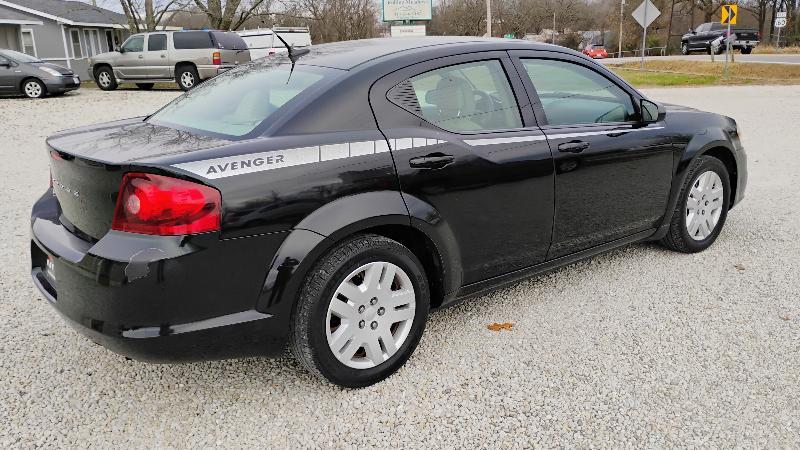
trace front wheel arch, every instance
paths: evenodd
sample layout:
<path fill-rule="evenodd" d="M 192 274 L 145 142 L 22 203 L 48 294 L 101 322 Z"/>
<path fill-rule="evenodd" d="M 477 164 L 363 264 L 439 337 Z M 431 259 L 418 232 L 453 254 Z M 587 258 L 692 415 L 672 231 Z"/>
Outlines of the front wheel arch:
<path fill-rule="evenodd" d="M 729 203 L 729 209 L 733 207 L 733 203 L 736 198 L 738 177 L 738 173 L 736 160 L 731 150 L 725 147 L 718 146 L 710 148 L 695 157 L 696 158 L 700 156 L 711 156 L 716 158 L 723 162 L 728 172 L 730 179 L 730 191 L 731 200 Z"/>
<path fill-rule="evenodd" d="M 42 80 L 36 77 L 30 76 L 23 79 L 20 83 L 18 87 L 19 92 L 24 95 L 25 94 L 24 89 L 25 84 L 31 81 L 36 81 L 42 86 L 43 92 L 39 98 L 45 97 L 47 94 L 47 89 L 46 85 L 42 81 Z"/>

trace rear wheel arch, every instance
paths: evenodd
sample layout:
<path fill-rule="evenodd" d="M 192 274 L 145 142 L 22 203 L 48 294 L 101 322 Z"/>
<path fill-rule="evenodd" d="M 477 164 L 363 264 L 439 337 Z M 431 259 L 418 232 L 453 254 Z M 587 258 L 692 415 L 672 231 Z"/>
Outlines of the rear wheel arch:
<path fill-rule="evenodd" d="M 179 69 L 185 66 L 192 66 L 196 71 L 197 67 L 195 63 L 188 61 L 180 61 L 182 62 L 177 62 L 174 66 L 174 70 L 176 75 L 178 73 Z"/>

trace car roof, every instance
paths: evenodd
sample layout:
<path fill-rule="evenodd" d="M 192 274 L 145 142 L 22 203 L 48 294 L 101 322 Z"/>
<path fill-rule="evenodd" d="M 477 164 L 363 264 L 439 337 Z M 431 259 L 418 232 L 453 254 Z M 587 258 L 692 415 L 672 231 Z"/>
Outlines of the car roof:
<path fill-rule="evenodd" d="M 381 38 L 346 41 L 316 45 L 310 48 L 310 53 L 299 58 L 296 64 L 305 65 L 314 65 L 349 70 L 359 65 L 382 57 L 393 56 L 399 57 L 423 49 L 447 47 L 453 47 L 454 53 L 460 52 L 520 49 L 568 51 L 562 47 L 529 41 L 513 39 L 454 36 L 445 37 L 395 38 Z"/>

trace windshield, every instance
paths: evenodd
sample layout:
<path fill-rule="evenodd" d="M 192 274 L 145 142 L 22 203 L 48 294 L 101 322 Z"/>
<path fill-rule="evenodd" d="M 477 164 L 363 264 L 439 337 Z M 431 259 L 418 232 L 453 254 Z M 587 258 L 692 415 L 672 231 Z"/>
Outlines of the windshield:
<path fill-rule="evenodd" d="M 17 62 L 24 63 L 40 63 L 44 61 L 42 61 L 32 56 L 19 52 L 11 50 L 3 50 L 0 54 L 9 58 Z"/>
<path fill-rule="evenodd" d="M 284 105 L 325 78 L 331 78 L 340 71 L 334 69 L 310 66 L 295 66 L 293 72 L 290 65 L 267 65 L 252 65 L 233 70 L 208 81 L 178 98 L 152 116 L 148 121 L 166 126 L 174 126 L 224 135 L 231 137 L 242 137 L 253 131 Z"/>

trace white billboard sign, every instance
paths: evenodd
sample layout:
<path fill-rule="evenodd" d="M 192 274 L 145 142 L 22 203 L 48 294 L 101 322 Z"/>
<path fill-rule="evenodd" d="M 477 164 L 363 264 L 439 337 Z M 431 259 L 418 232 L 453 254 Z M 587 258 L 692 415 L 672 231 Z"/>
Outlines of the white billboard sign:
<path fill-rule="evenodd" d="M 425 20 L 431 20 L 432 16 L 432 0 L 383 0 L 383 21 Z"/>

